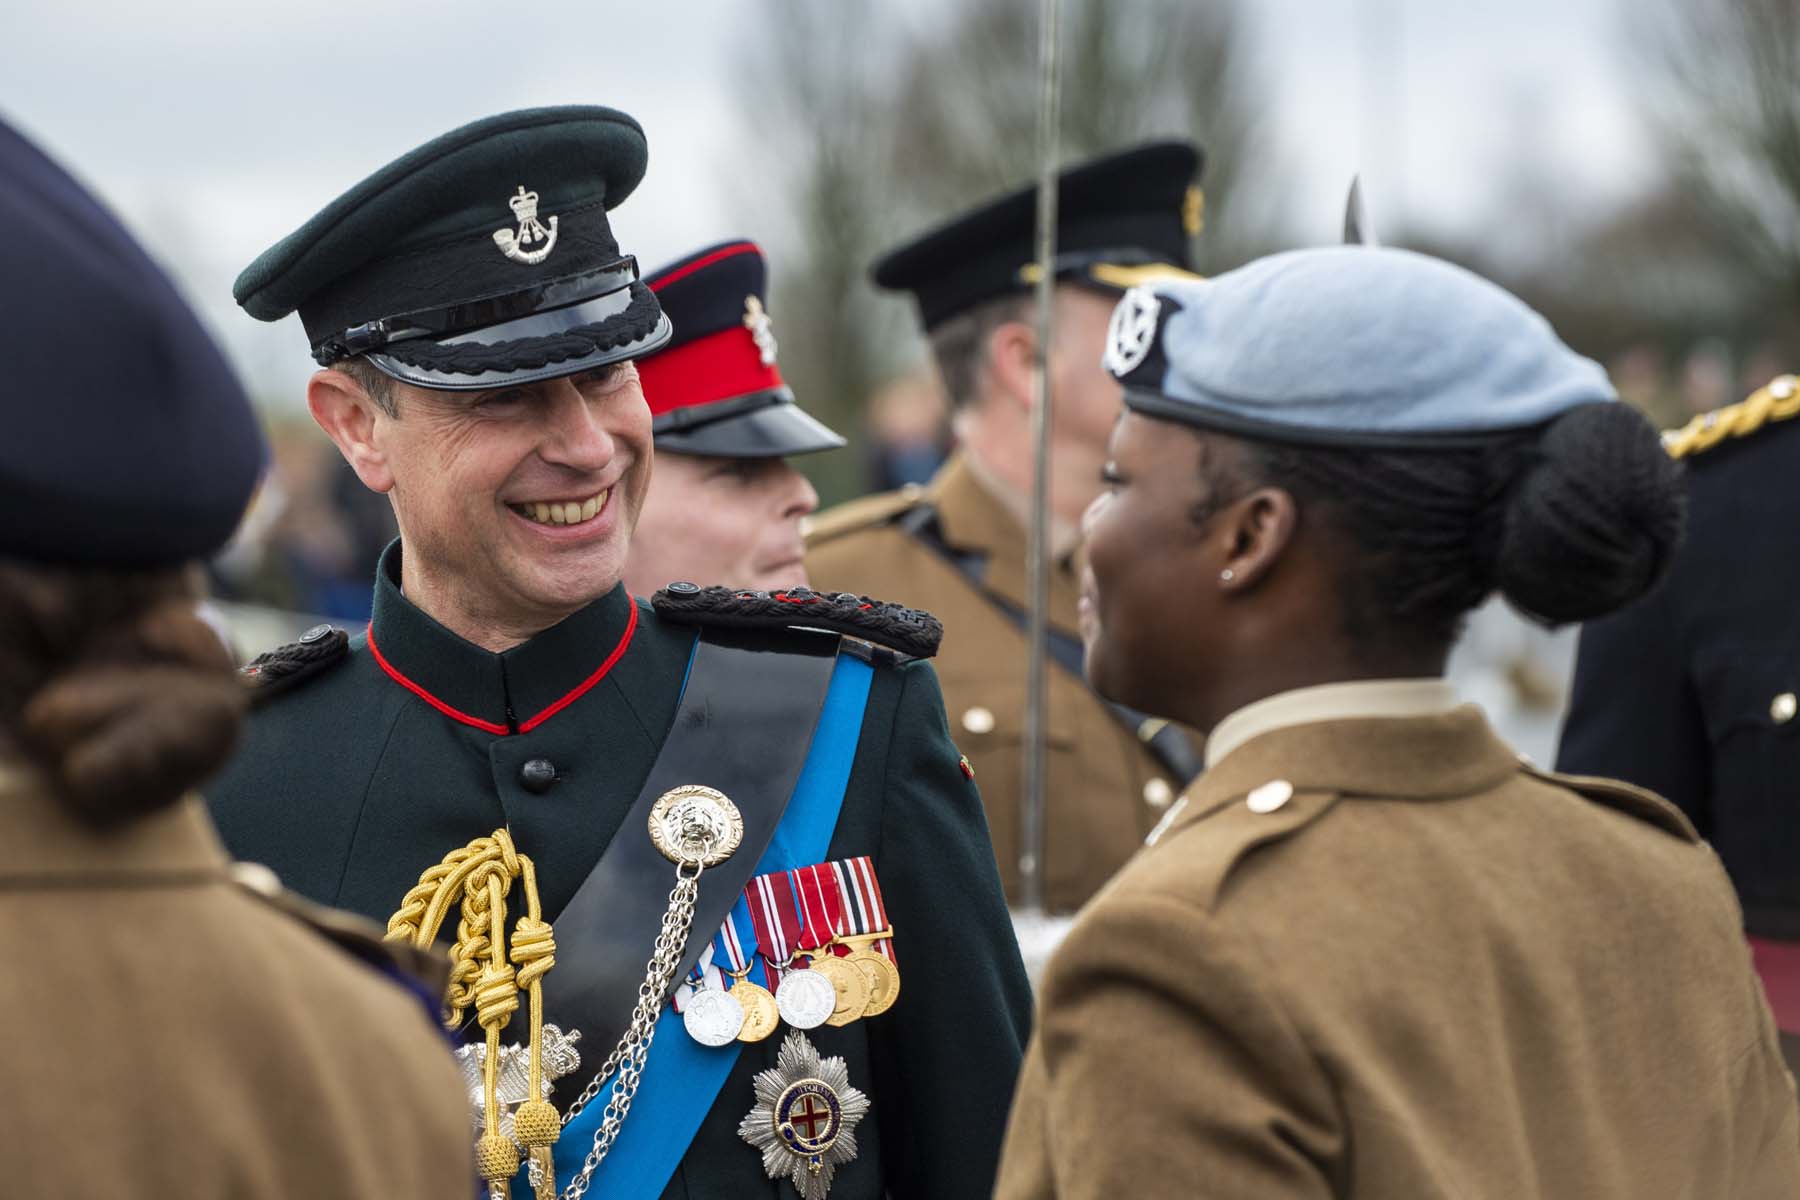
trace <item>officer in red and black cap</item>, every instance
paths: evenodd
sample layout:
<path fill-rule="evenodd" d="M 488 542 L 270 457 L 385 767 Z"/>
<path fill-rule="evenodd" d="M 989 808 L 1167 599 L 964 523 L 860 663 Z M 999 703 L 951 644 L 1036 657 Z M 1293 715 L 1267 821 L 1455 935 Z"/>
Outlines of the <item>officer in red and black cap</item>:
<path fill-rule="evenodd" d="M 779 372 L 775 334 L 765 305 L 767 269 L 763 252 L 753 241 L 739 239 L 706 247 L 650 274 L 645 282 L 675 326 L 674 337 L 662 350 L 638 362 L 639 377 L 653 417 L 656 466 L 626 563 L 625 582 L 631 592 L 646 595 L 674 580 L 693 580 L 755 590 L 772 590 L 806 584 L 800 521 L 818 507 L 818 494 L 787 457 L 842 447 L 844 439 L 800 408 Z"/>

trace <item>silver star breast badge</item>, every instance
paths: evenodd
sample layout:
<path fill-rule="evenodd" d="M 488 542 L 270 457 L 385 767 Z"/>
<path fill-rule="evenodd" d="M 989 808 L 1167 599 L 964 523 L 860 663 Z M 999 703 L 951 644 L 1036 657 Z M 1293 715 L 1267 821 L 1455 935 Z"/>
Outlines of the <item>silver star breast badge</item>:
<path fill-rule="evenodd" d="M 789 1178 L 802 1200 L 826 1200 L 837 1168 L 855 1158 L 858 1150 L 853 1130 L 870 1109 L 870 1099 L 849 1084 L 845 1060 L 836 1056 L 821 1059 L 817 1048 L 799 1031 L 790 1031 L 778 1052 L 776 1067 L 759 1072 L 754 1081 L 756 1103 L 740 1124 L 739 1135 L 762 1153 L 765 1171 L 771 1179 Z"/>

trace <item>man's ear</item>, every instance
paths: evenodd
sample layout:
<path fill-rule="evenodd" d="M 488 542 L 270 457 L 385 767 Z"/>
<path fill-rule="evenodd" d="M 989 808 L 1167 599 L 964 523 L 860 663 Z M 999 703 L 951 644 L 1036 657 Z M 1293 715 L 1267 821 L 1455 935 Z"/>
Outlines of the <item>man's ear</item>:
<path fill-rule="evenodd" d="M 359 382 L 347 373 L 331 369 L 314 372 L 307 386 L 307 403 L 314 420 L 338 448 L 364 485 L 374 492 L 385 493 L 393 488 L 394 480 L 385 454 L 377 443 L 376 430 L 384 416 Z"/>
<path fill-rule="evenodd" d="M 1279 488 L 1265 487 L 1256 489 L 1227 507 L 1216 522 L 1213 536 L 1224 539 L 1222 559 L 1224 564 L 1218 585 L 1227 592 L 1254 587 L 1270 573 L 1292 544 L 1298 525 L 1298 508 L 1292 494 Z"/>
<path fill-rule="evenodd" d="M 984 367 L 994 382 L 994 392 L 1002 402 L 1029 413 L 1032 401 L 1032 379 L 1037 343 L 1035 329 L 1023 319 L 1000 322 L 988 335 L 985 344 Z"/>

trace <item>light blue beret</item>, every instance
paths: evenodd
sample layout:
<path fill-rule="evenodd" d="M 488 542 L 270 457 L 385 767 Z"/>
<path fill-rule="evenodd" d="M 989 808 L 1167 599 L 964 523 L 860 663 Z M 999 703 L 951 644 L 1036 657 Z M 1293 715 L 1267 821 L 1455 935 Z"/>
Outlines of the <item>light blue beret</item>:
<path fill-rule="evenodd" d="M 1131 289 L 1114 312 L 1104 364 L 1123 385 L 1128 408 L 1217 431 L 1280 441 L 1368 447 L 1457 445 L 1540 425 L 1574 407 L 1618 398 L 1600 366 L 1566 347 L 1543 318 L 1500 287 L 1449 263 L 1402 249 L 1342 246 L 1278 253 L 1205 281 L 1167 280 Z"/>

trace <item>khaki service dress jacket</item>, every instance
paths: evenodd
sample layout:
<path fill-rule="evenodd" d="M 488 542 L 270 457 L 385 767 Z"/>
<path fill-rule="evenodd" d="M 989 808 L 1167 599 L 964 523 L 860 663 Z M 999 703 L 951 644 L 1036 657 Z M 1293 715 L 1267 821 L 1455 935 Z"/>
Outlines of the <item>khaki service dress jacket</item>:
<path fill-rule="evenodd" d="M 865 594 L 931 611 L 946 629 L 937 667 L 953 736 L 975 772 L 1008 901 L 1019 901 L 1020 799 L 1022 793 L 1027 681 L 1026 638 L 1021 624 L 1007 614 L 1028 611 L 1027 532 L 1006 505 L 989 491 L 960 454 L 949 461 L 928 486 L 859 499 L 820 515 L 809 526 L 806 568 L 814 589 Z M 1049 669 L 1044 890 L 1048 910 L 1067 913 L 1079 907 L 1130 857 L 1179 792 L 1179 782 L 1077 676 L 1052 664 Z M 1049 624 L 1055 629 L 1077 638 L 1077 575 L 1068 559 L 1053 565 L 1049 588 Z M 945 552 L 971 560 L 981 581 L 977 587 Z"/>
<path fill-rule="evenodd" d="M 1049 966 L 996 1189 L 1000 1199 L 1133 1197 L 1586 1200 L 1783 1200 L 1800 1195 L 1800 1139 L 1793 1088 L 1740 934 L 1738 906 L 1718 861 L 1674 807 L 1630 785 L 1535 772 L 1494 735 L 1474 707 L 1428 715 L 1334 720 L 1269 729 L 1228 752 L 1190 788 L 1157 840 L 1086 908 Z"/>
<path fill-rule="evenodd" d="M 467 1197 L 474 1194 L 469 1105 L 448 1047 L 419 998 L 377 969 L 414 970 L 422 963 L 379 942 L 379 930 L 281 894 L 267 873 L 232 869 L 198 801 L 190 800 L 103 837 L 79 825 L 25 773 L 0 773 L 0 1006 L 9 1022 L 0 1095 L 0 1193 L 22 1197 L 182 1197 L 186 1200 L 285 1200 L 296 1197 Z"/>

